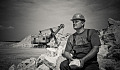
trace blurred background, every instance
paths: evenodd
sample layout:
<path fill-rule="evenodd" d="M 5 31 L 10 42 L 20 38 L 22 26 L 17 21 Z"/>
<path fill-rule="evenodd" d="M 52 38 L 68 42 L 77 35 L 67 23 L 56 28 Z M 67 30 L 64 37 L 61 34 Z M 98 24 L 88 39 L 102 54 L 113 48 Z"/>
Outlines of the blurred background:
<path fill-rule="evenodd" d="M 112 18 L 116 20 L 120 20 L 119 17 L 120 19 L 120 0 L 0 0 L 0 41 L 20 41 L 27 36 L 31 34 L 35 34 L 39 32 L 39 30 L 42 30 L 48 28 L 55 27 L 61 24 L 65 24 L 64 33 L 73 33 L 74 31 L 72 27 L 72 22 L 69 20 L 72 18 L 73 14 L 78 13 L 78 12 L 83 14 L 84 15 L 86 19 L 86 23 L 85 28 L 89 28 L 100 29 L 107 27 L 107 22 L 108 18 Z"/>

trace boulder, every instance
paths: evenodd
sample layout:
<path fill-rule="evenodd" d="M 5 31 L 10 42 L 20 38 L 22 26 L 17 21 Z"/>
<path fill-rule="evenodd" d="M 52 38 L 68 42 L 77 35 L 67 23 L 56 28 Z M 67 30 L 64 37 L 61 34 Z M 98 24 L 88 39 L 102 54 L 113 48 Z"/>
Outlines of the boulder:
<path fill-rule="evenodd" d="M 36 66 L 36 58 L 31 58 L 29 59 L 25 59 L 27 60 L 23 61 L 17 65 L 17 70 L 35 70 Z"/>

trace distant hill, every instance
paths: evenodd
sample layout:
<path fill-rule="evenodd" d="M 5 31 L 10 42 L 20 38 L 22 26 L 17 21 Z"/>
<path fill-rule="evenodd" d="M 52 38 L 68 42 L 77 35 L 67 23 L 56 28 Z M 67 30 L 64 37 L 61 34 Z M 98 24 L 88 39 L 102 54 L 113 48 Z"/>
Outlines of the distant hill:
<path fill-rule="evenodd" d="M 19 42 L 14 41 L 16 42 L 10 41 L 3 41 L 1 42 L 0 43 L 0 48 L 8 48 L 13 47 L 11 45 Z"/>
<path fill-rule="evenodd" d="M 19 41 L 0 41 L 1 42 L 21 42 Z"/>

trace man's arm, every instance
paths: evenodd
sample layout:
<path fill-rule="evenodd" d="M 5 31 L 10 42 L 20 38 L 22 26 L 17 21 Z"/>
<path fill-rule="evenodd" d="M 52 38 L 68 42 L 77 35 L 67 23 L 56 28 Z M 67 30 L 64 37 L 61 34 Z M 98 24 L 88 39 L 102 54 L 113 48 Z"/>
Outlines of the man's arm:
<path fill-rule="evenodd" d="M 64 53 L 64 57 L 71 60 L 72 62 L 73 59 L 70 53 L 66 51 Z"/>
<path fill-rule="evenodd" d="M 91 50 L 86 56 L 81 59 L 85 62 L 89 60 L 95 56 L 99 51 L 99 46 L 93 46 L 93 50 L 92 48 Z"/>
<path fill-rule="evenodd" d="M 96 55 L 97 55 L 97 54 L 99 51 L 99 47 L 101 44 L 100 45 L 100 40 L 98 35 L 95 30 L 93 30 L 92 29 L 91 34 L 90 38 L 91 36 L 91 42 L 90 40 L 92 47 L 92 48 L 90 52 L 84 57 L 81 59 L 85 62 L 91 59 Z"/>
<path fill-rule="evenodd" d="M 69 38 L 68 38 L 65 50 L 63 54 L 63 56 L 67 59 L 73 60 L 73 59 L 70 52 L 72 50 L 72 46 L 71 41 L 73 36 L 71 36 L 73 35 L 69 36 Z"/>
<path fill-rule="evenodd" d="M 97 54 L 99 51 L 99 47 L 101 44 L 100 45 L 100 40 L 98 35 L 95 30 L 91 31 L 93 32 L 91 36 L 90 35 L 91 41 L 90 40 L 92 47 L 92 48 L 88 54 L 84 57 L 81 59 L 80 58 L 81 64 L 83 67 L 84 63 L 91 59 L 96 55 L 97 55 Z"/>

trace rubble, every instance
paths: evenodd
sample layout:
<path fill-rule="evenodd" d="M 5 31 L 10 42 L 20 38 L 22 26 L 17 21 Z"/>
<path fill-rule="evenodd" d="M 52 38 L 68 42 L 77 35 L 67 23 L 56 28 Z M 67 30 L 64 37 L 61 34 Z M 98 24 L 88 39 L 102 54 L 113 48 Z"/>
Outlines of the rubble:
<path fill-rule="evenodd" d="M 23 61 L 16 66 L 15 65 L 10 67 L 9 69 L 12 70 L 48 70 L 52 69 L 55 70 L 60 68 L 57 66 L 61 65 L 57 63 L 59 62 L 60 64 L 60 61 L 64 60 L 66 58 L 62 59 L 57 59 L 63 56 L 62 55 L 62 54 L 65 48 L 66 42 L 67 42 L 67 38 L 68 38 L 70 34 L 69 35 L 67 34 L 68 35 L 63 35 L 58 33 L 56 36 L 57 36 L 57 39 L 59 43 L 59 45 L 55 45 L 54 42 L 54 40 L 51 40 L 49 44 L 49 45 L 54 47 L 50 48 L 45 48 L 49 51 L 44 54 L 41 54 L 37 59 L 35 58 L 25 59 L 27 60 Z M 17 47 L 22 45 L 23 47 L 23 44 L 30 44 L 30 38 L 29 40 L 30 36 L 28 36 L 28 37 L 24 39 L 16 45 L 13 45 Z"/>
<path fill-rule="evenodd" d="M 100 67 L 101 68 L 107 70 L 111 70 L 109 69 L 114 70 L 120 70 L 120 67 L 117 66 L 120 66 L 120 64 L 118 64 L 120 61 L 120 52 L 119 54 L 120 48 L 120 42 L 119 44 L 120 38 L 120 21 L 117 21 L 111 18 L 109 18 L 108 21 L 108 27 L 106 27 L 106 28 L 101 30 L 100 33 L 100 38 L 102 46 L 101 44 L 100 49 L 98 55 L 98 60 Z"/>
<path fill-rule="evenodd" d="M 8 69 L 11 70 L 16 70 L 16 66 L 14 64 Z"/>
<path fill-rule="evenodd" d="M 61 59 L 57 59 L 61 57 L 59 56 L 62 56 L 62 51 L 64 51 L 60 48 L 59 48 L 55 50 L 57 51 L 56 54 L 58 55 L 51 56 L 54 54 L 49 53 L 49 52 L 45 54 L 41 54 L 37 59 L 35 58 L 25 59 L 27 60 L 23 61 L 17 65 L 18 66 L 13 65 L 8 69 L 11 70 L 50 70 L 51 69 L 55 70 L 60 67 L 56 66 L 59 65 L 60 65 L 59 63 L 58 65 L 58 60 L 59 62 L 60 63 L 60 61 L 63 61 Z"/>
<path fill-rule="evenodd" d="M 107 56 L 108 52 L 108 45 L 101 45 L 99 49 L 99 50 L 98 54 L 103 56 L 103 57 Z"/>
<path fill-rule="evenodd" d="M 35 58 L 31 57 L 33 58 L 27 59 L 24 61 L 23 61 L 17 65 L 17 69 L 20 70 L 35 70 L 36 65 L 35 67 L 36 63 L 36 58 Z"/>
<path fill-rule="evenodd" d="M 11 45 L 14 47 L 24 48 L 28 47 L 26 48 L 30 48 L 34 45 L 32 44 L 31 43 L 31 35 L 29 35 L 26 37 L 21 41 L 17 43 Z"/>

